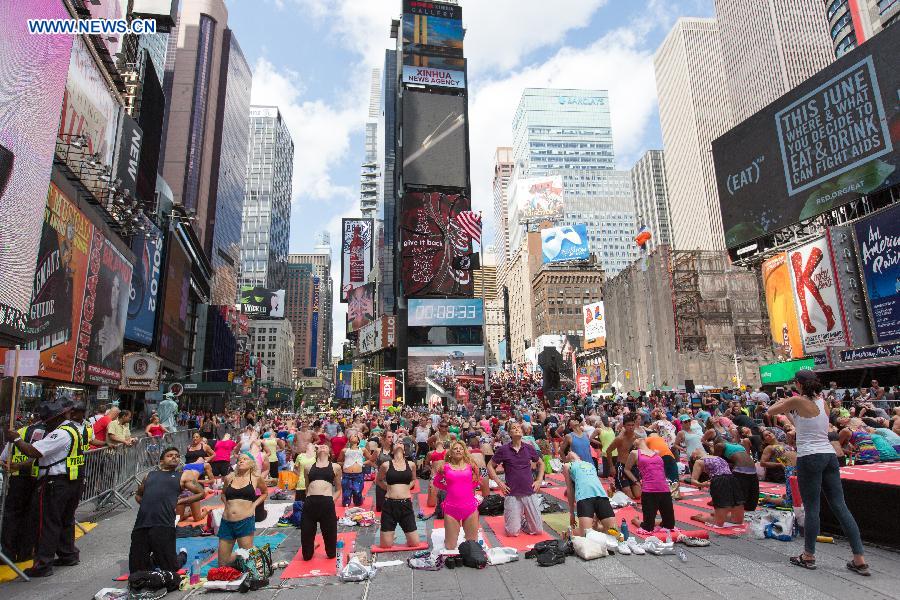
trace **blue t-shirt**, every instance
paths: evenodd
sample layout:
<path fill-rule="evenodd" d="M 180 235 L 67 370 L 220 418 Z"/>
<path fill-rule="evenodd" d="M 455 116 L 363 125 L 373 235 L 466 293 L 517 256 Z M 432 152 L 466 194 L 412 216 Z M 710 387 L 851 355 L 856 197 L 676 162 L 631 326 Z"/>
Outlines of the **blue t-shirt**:
<path fill-rule="evenodd" d="M 608 497 L 597 475 L 596 469 L 592 462 L 580 460 L 569 463 L 569 472 L 575 488 L 575 498 L 576 502 L 584 499 L 596 497 Z"/>

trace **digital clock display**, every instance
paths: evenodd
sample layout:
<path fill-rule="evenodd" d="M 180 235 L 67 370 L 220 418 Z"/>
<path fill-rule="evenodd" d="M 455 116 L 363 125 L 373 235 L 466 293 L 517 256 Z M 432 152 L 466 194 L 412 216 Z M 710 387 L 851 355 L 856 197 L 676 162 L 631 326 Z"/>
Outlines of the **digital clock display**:
<path fill-rule="evenodd" d="M 484 321 L 482 300 L 478 299 L 440 299 L 436 300 L 409 300 L 409 326 L 461 326 L 482 325 Z"/>

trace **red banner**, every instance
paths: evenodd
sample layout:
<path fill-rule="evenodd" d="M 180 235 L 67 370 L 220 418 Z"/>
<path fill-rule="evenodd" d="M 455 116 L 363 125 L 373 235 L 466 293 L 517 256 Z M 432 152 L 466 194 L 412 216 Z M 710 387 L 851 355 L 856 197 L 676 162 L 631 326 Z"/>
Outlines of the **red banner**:
<path fill-rule="evenodd" d="M 469 398 L 469 392 L 467 388 L 461 385 L 457 386 L 456 395 L 457 401 L 463 403 L 468 402 Z"/>
<path fill-rule="evenodd" d="M 591 381 L 589 375 L 579 375 L 577 378 L 577 388 L 579 395 L 583 398 L 589 395 L 591 391 Z"/>
<path fill-rule="evenodd" d="M 379 410 L 383 410 L 393 405 L 396 395 L 396 380 L 394 377 L 386 376 L 381 376 L 379 388 L 380 389 Z"/>

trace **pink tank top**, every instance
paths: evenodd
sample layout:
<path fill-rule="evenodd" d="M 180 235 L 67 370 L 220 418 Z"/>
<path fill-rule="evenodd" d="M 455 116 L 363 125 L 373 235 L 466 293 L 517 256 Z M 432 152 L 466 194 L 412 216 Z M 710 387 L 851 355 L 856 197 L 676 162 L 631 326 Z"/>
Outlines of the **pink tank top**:
<path fill-rule="evenodd" d="M 661 456 L 657 454 L 650 456 L 646 456 L 640 451 L 638 451 L 638 467 L 642 478 L 641 485 L 642 492 L 659 493 L 669 493 L 670 491 L 668 483 L 665 474 L 664 464 Z"/>

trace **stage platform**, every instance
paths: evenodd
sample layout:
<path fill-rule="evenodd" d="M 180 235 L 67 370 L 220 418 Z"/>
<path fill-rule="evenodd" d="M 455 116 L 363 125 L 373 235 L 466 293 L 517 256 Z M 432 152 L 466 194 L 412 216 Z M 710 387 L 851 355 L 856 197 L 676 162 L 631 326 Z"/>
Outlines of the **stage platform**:
<path fill-rule="evenodd" d="M 841 476 L 846 503 L 858 523 L 863 541 L 900 549 L 900 469 L 900 462 L 890 462 L 841 468 Z M 821 516 L 822 531 L 842 535 L 839 524 L 823 498 Z"/>

